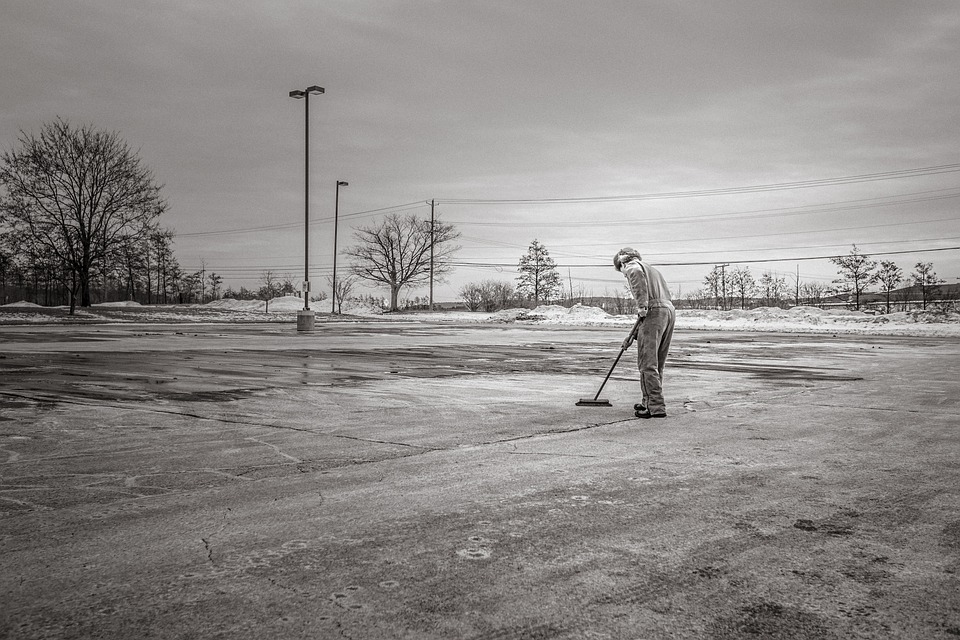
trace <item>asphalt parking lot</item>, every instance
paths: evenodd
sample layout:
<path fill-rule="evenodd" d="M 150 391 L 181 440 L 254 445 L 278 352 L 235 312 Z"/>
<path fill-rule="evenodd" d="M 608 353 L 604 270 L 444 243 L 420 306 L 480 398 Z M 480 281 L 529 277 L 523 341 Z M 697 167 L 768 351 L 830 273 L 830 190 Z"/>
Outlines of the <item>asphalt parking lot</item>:
<path fill-rule="evenodd" d="M 960 340 L 853 336 L 677 332 L 665 383 L 669 419 L 642 421 L 631 416 L 638 387 L 627 356 L 603 391 L 613 408 L 576 408 L 578 398 L 592 397 L 619 348 L 623 329 L 366 321 L 320 323 L 312 334 L 286 324 L 2 326 L 0 342 L 0 638 L 464 638 L 477 640 L 609 638 L 949 638 L 960 637 Z"/>

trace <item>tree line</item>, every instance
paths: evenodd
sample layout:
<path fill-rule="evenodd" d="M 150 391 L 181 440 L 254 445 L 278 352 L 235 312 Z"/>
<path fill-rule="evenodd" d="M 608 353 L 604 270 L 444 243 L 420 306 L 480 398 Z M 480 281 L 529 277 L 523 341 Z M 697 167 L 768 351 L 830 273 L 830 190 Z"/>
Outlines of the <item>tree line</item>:
<path fill-rule="evenodd" d="M 833 288 L 821 282 L 800 282 L 799 275 L 793 283 L 770 272 L 764 272 L 757 281 L 747 266 L 737 266 L 727 272 L 726 265 L 717 265 L 705 278 L 703 288 L 688 295 L 687 302 L 694 306 L 727 309 L 737 308 L 744 309 L 760 306 L 775 307 L 795 305 L 822 306 L 828 302 L 843 304 L 855 310 L 863 308 L 868 297 L 872 306 L 876 306 L 877 294 L 884 312 L 889 313 L 896 307 L 905 310 L 913 305 L 925 309 L 931 302 L 944 299 L 939 287 L 944 281 L 938 277 L 931 262 L 917 262 L 912 273 L 906 274 L 903 269 L 891 260 L 876 261 L 853 245 L 850 254 L 829 259 L 838 269 L 838 278 L 832 281 Z M 875 285 L 877 292 L 870 291 Z"/>
<path fill-rule="evenodd" d="M 0 303 L 28 298 L 45 305 L 90 306 L 94 301 L 131 300 L 146 304 L 195 303 L 225 297 L 271 299 L 281 295 L 301 295 L 292 278 L 265 270 L 258 290 L 224 288 L 223 277 L 205 268 L 190 273 L 181 267 L 173 251 L 174 231 L 161 227 L 159 219 L 169 208 L 151 171 L 117 134 L 87 126 L 75 127 L 59 118 L 42 125 L 38 134 L 21 132 L 17 149 L 0 155 Z M 401 300 L 401 290 L 444 281 L 454 267 L 460 232 L 437 217 L 424 220 L 412 215 L 388 214 L 376 224 L 355 229 L 355 244 L 344 251 L 352 261 L 345 276 L 327 279 L 333 310 L 339 312 L 361 282 L 390 291 L 382 306 L 392 311 L 433 306 L 432 289 L 430 299 Z M 767 271 L 756 280 L 747 266 L 718 265 L 704 279 L 704 288 L 687 294 L 677 305 L 730 307 L 781 306 L 789 303 L 819 305 L 830 295 L 844 294 L 856 310 L 871 287 L 878 286 L 890 312 L 897 287 L 906 282 L 918 288 L 920 305 L 926 308 L 941 282 L 930 263 L 918 262 L 908 277 L 893 261 L 875 261 L 854 247 L 850 254 L 831 259 L 839 271 L 836 291 L 819 282 L 801 283 L 798 276 L 792 291 L 785 279 Z M 566 301 L 600 306 L 612 313 L 627 313 L 633 300 L 624 287 L 598 297 L 586 294 L 582 286 L 564 288 L 563 279 L 546 247 L 535 238 L 518 261 L 516 283 L 490 280 L 466 284 L 459 291 L 459 298 L 469 310 L 493 311 L 514 306 Z M 313 300 L 326 300 L 327 294 L 320 291 Z"/>
<path fill-rule="evenodd" d="M 69 304 L 72 314 L 77 306 L 90 306 L 94 300 L 123 299 L 148 303 L 192 302 L 219 295 L 223 280 L 216 272 L 184 272 L 173 253 L 174 231 L 160 227 L 159 218 L 169 208 L 152 173 L 117 133 L 97 130 L 90 126 L 75 127 L 59 118 L 42 126 L 37 134 L 20 132 L 19 147 L 0 156 L 0 283 L 5 303 L 12 295 L 47 305 Z"/>
<path fill-rule="evenodd" d="M 75 127 L 62 118 L 43 124 L 37 134 L 20 131 L 17 148 L 0 157 L 0 303 L 30 299 L 44 305 L 69 305 L 71 310 L 110 300 L 130 300 L 148 304 L 205 302 L 222 296 L 263 299 L 300 293 L 290 278 L 265 270 L 258 290 L 223 288 L 223 277 L 212 271 L 185 272 L 173 252 L 174 232 L 159 225 L 168 204 L 161 194 L 162 186 L 117 133 L 98 130 L 88 125 Z M 376 225 L 355 230 L 356 245 L 345 251 L 353 260 L 349 274 L 337 280 L 327 279 L 335 307 L 340 309 L 360 280 L 389 289 L 389 309 L 399 309 L 401 288 L 442 281 L 450 271 L 459 231 L 437 219 L 421 220 L 412 215 L 391 214 Z M 315 299 L 326 299 L 327 293 L 319 293 Z"/>
<path fill-rule="evenodd" d="M 801 282 L 799 276 L 790 284 L 786 278 L 767 271 L 756 279 L 748 266 L 717 265 L 705 276 L 702 288 L 689 292 L 675 301 L 677 307 L 729 309 L 746 309 L 758 307 L 823 306 L 829 302 L 860 310 L 872 286 L 877 286 L 884 312 L 889 313 L 896 307 L 904 310 L 916 306 L 926 309 L 929 303 L 952 298 L 940 291 L 941 280 L 929 262 L 917 262 L 912 273 L 906 275 L 901 267 L 889 260 L 877 261 L 861 253 L 854 244 L 849 255 L 831 258 L 831 262 L 838 267 L 838 277 L 831 287 L 819 281 Z M 618 316 L 635 311 L 632 295 L 626 287 L 598 296 L 586 294 L 581 286 L 575 291 L 571 282 L 569 291 L 564 290 L 561 275 L 545 247 L 535 239 L 518 263 L 517 286 L 496 279 L 466 284 L 458 291 L 461 301 L 469 311 L 495 311 L 511 307 L 535 305 L 542 301 L 570 305 L 577 303 L 598 307 Z M 871 300 L 871 307 L 876 305 L 875 295 Z"/>

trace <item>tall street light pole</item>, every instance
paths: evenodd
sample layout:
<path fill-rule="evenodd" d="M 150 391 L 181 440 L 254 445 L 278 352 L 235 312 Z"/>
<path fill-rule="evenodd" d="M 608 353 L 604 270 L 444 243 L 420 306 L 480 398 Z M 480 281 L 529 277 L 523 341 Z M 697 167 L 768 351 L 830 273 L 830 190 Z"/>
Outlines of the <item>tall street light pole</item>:
<path fill-rule="evenodd" d="M 297 327 L 298 331 L 309 331 L 314 329 L 315 323 L 315 315 L 309 308 L 310 285 L 309 280 L 309 141 L 309 96 L 312 94 L 316 95 L 324 93 L 324 88 L 314 85 L 302 90 L 289 91 L 289 97 L 297 99 L 304 99 L 305 103 L 305 195 L 304 199 L 305 205 L 304 281 L 303 285 L 304 309 L 298 312 L 298 318 Z"/>
<path fill-rule="evenodd" d="M 349 182 L 337 180 L 336 185 L 335 210 L 334 242 L 333 253 L 333 272 L 331 286 L 332 290 L 331 294 L 332 304 L 331 313 L 336 313 L 337 290 L 336 285 L 337 250 L 338 228 L 339 191 L 341 186 L 348 186 Z"/>

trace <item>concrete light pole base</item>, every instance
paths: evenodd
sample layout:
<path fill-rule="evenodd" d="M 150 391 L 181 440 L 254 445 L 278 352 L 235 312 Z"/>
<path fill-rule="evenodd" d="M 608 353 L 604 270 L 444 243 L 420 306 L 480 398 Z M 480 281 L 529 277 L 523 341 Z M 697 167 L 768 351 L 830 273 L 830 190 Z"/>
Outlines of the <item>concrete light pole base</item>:
<path fill-rule="evenodd" d="M 299 310 L 297 316 L 297 331 L 313 331 L 315 326 L 315 313 L 311 310 Z"/>

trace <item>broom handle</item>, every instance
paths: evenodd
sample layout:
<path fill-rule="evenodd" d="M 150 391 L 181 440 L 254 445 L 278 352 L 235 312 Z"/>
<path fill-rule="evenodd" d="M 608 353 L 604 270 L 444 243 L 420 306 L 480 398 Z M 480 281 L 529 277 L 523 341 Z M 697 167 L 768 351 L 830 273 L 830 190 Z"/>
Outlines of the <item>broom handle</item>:
<path fill-rule="evenodd" d="M 625 350 L 626 349 L 622 347 L 596 394 L 593 400 L 596 401 L 609 378 L 616 367 Z M 643 318 L 639 317 L 638 318 L 630 333 L 630 337 L 634 337 L 638 330 Z"/>

